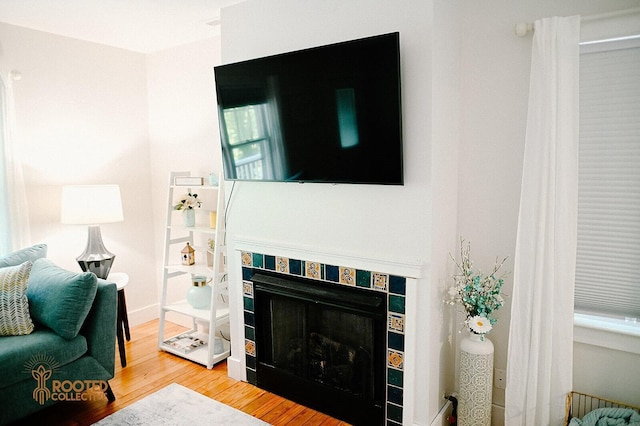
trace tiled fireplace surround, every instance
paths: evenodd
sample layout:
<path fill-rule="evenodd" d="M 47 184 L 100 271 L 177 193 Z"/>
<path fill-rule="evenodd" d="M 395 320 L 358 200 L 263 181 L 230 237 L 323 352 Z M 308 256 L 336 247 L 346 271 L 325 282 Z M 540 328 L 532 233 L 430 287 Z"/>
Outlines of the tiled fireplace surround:
<path fill-rule="evenodd" d="M 265 250 L 254 250 L 238 250 L 242 277 L 242 314 L 238 316 L 244 323 L 244 359 L 234 357 L 242 363 L 246 373 L 246 380 L 250 383 L 256 384 L 256 350 L 253 309 L 253 284 L 250 280 L 254 271 L 265 270 L 295 277 L 302 277 L 336 285 L 350 286 L 357 289 L 373 290 L 385 294 L 387 301 L 386 383 L 386 399 L 385 416 L 387 425 L 398 425 L 410 423 L 413 401 L 412 391 L 414 364 L 414 335 L 415 325 L 411 322 L 415 315 L 415 287 L 416 279 L 411 277 L 413 268 L 385 262 L 376 263 L 366 259 L 346 258 L 342 260 L 333 256 L 328 258 L 338 265 L 305 259 L 303 253 L 296 253 L 297 257 L 271 254 L 265 254 Z M 358 266 L 338 266 L 342 264 Z M 395 272 L 377 272 L 381 270 Z"/>

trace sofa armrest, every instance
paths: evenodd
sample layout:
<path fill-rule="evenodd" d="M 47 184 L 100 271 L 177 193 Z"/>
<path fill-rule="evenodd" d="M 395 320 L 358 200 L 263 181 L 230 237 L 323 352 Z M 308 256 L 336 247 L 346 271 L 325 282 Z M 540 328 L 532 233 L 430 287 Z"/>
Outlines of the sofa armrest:
<path fill-rule="evenodd" d="M 88 349 L 88 354 L 94 358 L 104 367 L 107 372 L 113 376 L 115 369 L 116 320 L 117 318 L 117 291 L 116 284 L 102 279 L 97 279 L 97 291 L 93 304 L 80 333 L 87 339 Z"/>

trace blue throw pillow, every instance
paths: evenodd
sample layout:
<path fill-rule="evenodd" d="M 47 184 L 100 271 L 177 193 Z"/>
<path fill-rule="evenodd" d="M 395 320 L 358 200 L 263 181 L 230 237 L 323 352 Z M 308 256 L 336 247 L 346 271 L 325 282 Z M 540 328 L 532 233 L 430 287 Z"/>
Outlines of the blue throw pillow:
<path fill-rule="evenodd" d="M 27 289 L 27 295 L 31 316 L 34 322 L 46 326 L 65 339 L 73 339 L 79 332 L 92 306 L 97 290 L 97 278 L 93 272 L 76 273 L 68 271 L 57 266 L 47 259 L 38 259 L 33 263 Z"/>
<path fill-rule="evenodd" d="M 46 258 L 47 252 L 47 244 L 38 244 L 30 247 L 19 250 L 9 254 L 5 256 L 0 257 L 0 268 L 4 267 L 21 265 L 25 262 L 29 261 L 33 263 L 38 259 L 42 258 Z"/>

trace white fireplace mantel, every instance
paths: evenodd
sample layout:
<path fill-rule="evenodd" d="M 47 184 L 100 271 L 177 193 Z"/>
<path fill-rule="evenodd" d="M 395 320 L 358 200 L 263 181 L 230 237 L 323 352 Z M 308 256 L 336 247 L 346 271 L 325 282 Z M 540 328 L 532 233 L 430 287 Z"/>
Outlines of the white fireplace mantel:
<path fill-rule="evenodd" d="M 269 240 L 260 240 L 239 237 L 235 239 L 233 244 L 229 245 L 229 254 L 233 251 L 247 251 L 312 261 L 328 264 L 342 265 L 350 267 L 383 272 L 405 277 L 418 279 L 424 276 L 427 265 L 418 261 L 412 262 L 405 259 L 397 259 L 387 256 L 377 258 L 364 256 L 338 248 L 321 248 L 314 246 Z"/>
<path fill-rule="evenodd" d="M 227 257 L 229 276 L 229 292 L 230 328 L 232 344 L 231 356 L 227 359 L 229 376 L 238 380 L 247 381 L 245 355 L 242 253 L 246 252 L 266 255 L 339 266 L 398 276 L 406 279 L 404 322 L 405 326 L 404 334 L 403 401 L 402 424 L 413 424 L 416 368 L 417 288 L 417 281 L 425 275 L 427 265 L 394 259 L 375 259 L 361 256 L 338 249 L 334 250 L 324 250 L 319 248 L 274 241 L 261 241 L 253 239 L 238 238 L 228 244 Z"/>

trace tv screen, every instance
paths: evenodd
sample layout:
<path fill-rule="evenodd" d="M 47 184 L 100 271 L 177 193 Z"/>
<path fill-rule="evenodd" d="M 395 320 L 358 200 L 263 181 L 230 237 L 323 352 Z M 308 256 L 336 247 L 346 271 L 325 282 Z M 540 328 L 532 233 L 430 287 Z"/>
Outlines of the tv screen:
<path fill-rule="evenodd" d="M 403 167 L 400 77 L 399 33 L 381 35 L 214 67 L 225 178 L 231 180 L 312 182 L 403 185 Z"/>

